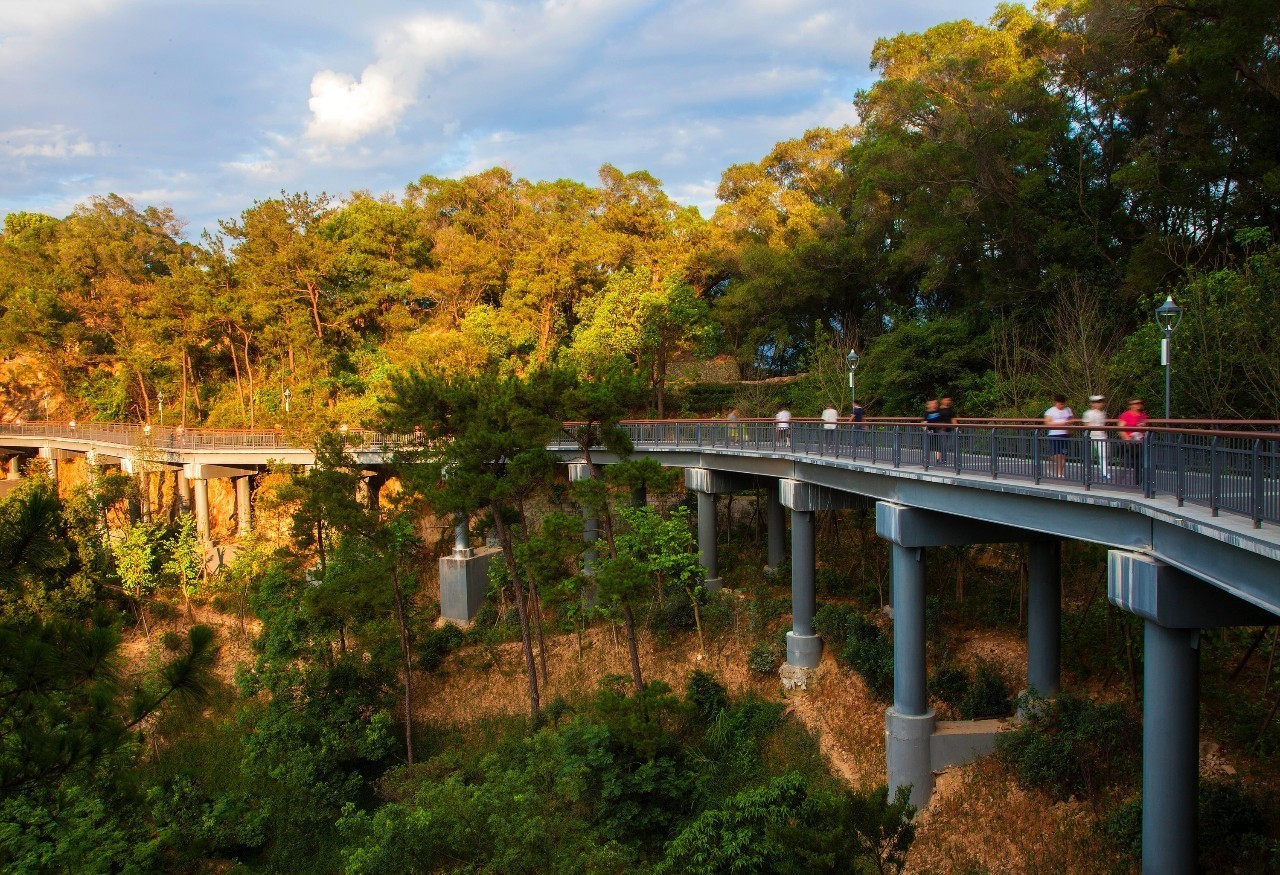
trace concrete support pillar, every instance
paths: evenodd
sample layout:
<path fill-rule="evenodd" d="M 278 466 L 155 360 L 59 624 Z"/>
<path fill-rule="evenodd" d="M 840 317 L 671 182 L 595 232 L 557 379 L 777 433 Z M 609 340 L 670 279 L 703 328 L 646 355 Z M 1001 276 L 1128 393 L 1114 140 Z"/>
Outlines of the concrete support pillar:
<path fill-rule="evenodd" d="M 152 484 L 151 472 L 144 470 L 140 470 L 137 475 L 139 497 L 138 502 L 138 511 L 141 519 L 149 522 L 152 518 L 151 488 Z"/>
<path fill-rule="evenodd" d="M 234 479 L 236 501 L 237 533 L 240 537 L 248 536 L 252 531 L 251 508 L 251 476 L 241 476 Z"/>
<path fill-rule="evenodd" d="M 779 498 L 778 488 L 775 486 L 766 490 L 767 498 L 767 566 L 770 570 L 776 570 L 785 557 L 786 521 L 785 509 Z"/>
<path fill-rule="evenodd" d="M 459 558 L 468 558 L 473 552 L 470 543 L 468 518 L 463 514 L 457 514 L 454 530 L 455 540 L 453 552 L 453 556 Z"/>
<path fill-rule="evenodd" d="M 21 468 L 22 456 L 15 455 L 8 458 L 6 474 L 8 480 L 16 480 L 20 478 L 21 474 Z"/>
<path fill-rule="evenodd" d="M 1040 541 L 1028 543 L 1028 623 L 1027 636 L 1028 658 L 1028 687 L 1041 697 L 1052 698 L 1060 691 L 1060 643 L 1061 609 L 1060 541 Z"/>
<path fill-rule="evenodd" d="M 700 551 L 700 561 L 706 572 L 705 588 L 712 592 L 720 590 L 724 584 L 718 569 L 716 502 L 715 493 L 697 491 L 698 546 Z"/>
<path fill-rule="evenodd" d="M 1199 743 L 1198 630 L 1168 629 L 1151 620 L 1145 620 L 1144 678 L 1142 871 L 1151 875 L 1191 875 L 1197 871 L 1197 831 Z"/>
<path fill-rule="evenodd" d="M 179 468 L 176 473 L 176 491 L 179 513 L 188 513 L 192 511 L 192 505 L 191 484 L 183 470 Z"/>
<path fill-rule="evenodd" d="M 1200 628 L 1270 625 L 1277 621 L 1274 615 L 1143 553 L 1111 549 L 1108 554 L 1108 600 L 1117 607 L 1144 619 L 1144 635 L 1142 871 L 1154 875 L 1178 875 L 1197 871 L 1198 747 L 1199 690 L 1198 683 L 1198 644 Z"/>
<path fill-rule="evenodd" d="M 478 549 L 472 548 L 469 532 L 469 520 L 465 514 L 457 514 L 454 530 L 454 548 L 451 556 L 439 559 L 440 604 L 442 619 L 465 625 L 472 620 L 483 604 L 487 591 L 489 562 L 498 552 L 497 548 L 483 547 Z"/>
<path fill-rule="evenodd" d="M 210 517 L 208 486 L 208 480 L 201 478 L 192 478 L 188 481 L 193 485 L 195 514 L 198 535 L 203 542 L 211 542 Z"/>
<path fill-rule="evenodd" d="M 933 787 L 931 740 L 936 720 L 934 712 L 928 708 L 926 662 L 925 607 L 925 557 L 923 548 L 907 547 L 892 543 L 892 580 L 894 603 L 894 704 L 886 713 L 886 745 L 888 786 L 892 795 L 899 787 L 911 786 L 911 803 L 921 808 L 928 803 Z"/>
<path fill-rule="evenodd" d="M 38 457 L 44 460 L 51 480 L 56 484 L 58 480 L 58 461 L 54 450 L 50 447 L 43 447 L 38 449 Z"/>
<path fill-rule="evenodd" d="M 813 621 L 816 610 L 815 567 L 815 544 L 814 511 L 793 510 L 791 516 L 792 562 L 792 630 L 787 633 L 787 664 L 795 667 L 814 668 L 821 662 L 822 640 L 814 632 Z"/>
<path fill-rule="evenodd" d="M 582 509 L 583 523 L 583 540 L 587 546 L 583 554 L 582 569 L 583 576 L 593 576 L 598 559 L 598 552 L 594 546 L 599 536 L 599 521 L 595 509 L 584 504 Z M 569 467 L 569 476 L 570 482 L 592 479 L 592 467 L 585 463 L 571 463 Z"/>

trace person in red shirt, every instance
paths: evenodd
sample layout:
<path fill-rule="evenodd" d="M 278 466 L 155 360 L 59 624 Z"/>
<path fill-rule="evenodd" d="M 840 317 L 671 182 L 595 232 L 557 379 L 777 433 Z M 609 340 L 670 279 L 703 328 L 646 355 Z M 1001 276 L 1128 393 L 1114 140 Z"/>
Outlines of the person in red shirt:
<path fill-rule="evenodd" d="M 1133 485 L 1142 485 L 1143 455 L 1145 428 L 1149 418 L 1145 411 L 1143 400 L 1135 398 L 1130 401 L 1125 411 L 1118 416 L 1120 444 L 1121 464 L 1132 469 Z"/>

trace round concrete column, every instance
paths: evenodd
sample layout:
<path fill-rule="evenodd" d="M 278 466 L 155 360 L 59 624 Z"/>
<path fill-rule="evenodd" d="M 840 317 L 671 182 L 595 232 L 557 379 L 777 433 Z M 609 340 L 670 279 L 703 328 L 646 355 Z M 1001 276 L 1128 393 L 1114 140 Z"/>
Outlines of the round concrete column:
<path fill-rule="evenodd" d="M 1060 640 L 1061 608 L 1060 541 L 1028 543 L 1028 624 L 1027 635 L 1028 657 L 1028 687 L 1041 697 L 1050 698 L 1058 694 L 1060 687 Z"/>
<path fill-rule="evenodd" d="M 1198 741 L 1198 630 L 1169 629 L 1147 619 L 1144 634 L 1142 871 L 1151 875 L 1189 875 L 1197 871 Z"/>
<path fill-rule="evenodd" d="M 776 570 L 785 557 L 786 522 L 785 509 L 779 498 L 777 483 L 766 490 L 767 498 L 767 567 L 771 570 Z"/>
<path fill-rule="evenodd" d="M 894 705 L 886 711 L 886 740 L 887 780 L 891 795 L 898 787 L 911 786 L 911 803 L 919 808 L 927 804 L 933 788 L 931 741 L 936 716 L 928 707 L 927 691 L 925 617 L 925 560 L 923 548 L 910 548 L 892 543 L 892 581 L 894 604 Z"/>
<path fill-rule="evenodd" d="M 455 537 L 455 541 L 453 553 L 455 557 L 465 558 L 472 555 L 472 550 L 470 544 L 468 518 L 463 514 L 457 514 L 456 523 L 454 529 Z"/>
<path fill-rule="evenodd" d="M 252 529 L 251 512 L 251 479 L 248 475 L 234 478 L 236 502 L 237 526 L 237 534 L 242 537 L 249 535 Z"/>
<path fill-rule="evenodd" d="M 716 505 L 714 493 L 697 491 L 698 543 L 701 563 L 707 573 L 704 585 L 708 591 L 718 591 L 723 586 L 718 567 Z"/>
<path fill-rule="evenodd" d="M 792 564 L 792 630 L 787 633 L 787 663 L 793 667 L 812 668 L 819 666 L 822 652 L 822 640 L 814 633 L 813 620 L 816 608 L 815 577 L 815 548 L 814 511 L 791 511 Z"/>
<path fill-rule="evenodd" d="M 207 542 L 211 541 L 208 481 L 202 478 L 192 478 L 188 480 L 193 486 L 196 522 L 198 535 L 203 541 Z"/>

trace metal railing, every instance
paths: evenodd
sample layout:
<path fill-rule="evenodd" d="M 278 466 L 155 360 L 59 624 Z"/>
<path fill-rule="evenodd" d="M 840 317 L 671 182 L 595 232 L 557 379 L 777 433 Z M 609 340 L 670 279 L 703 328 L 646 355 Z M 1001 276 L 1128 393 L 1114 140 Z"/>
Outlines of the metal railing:
<path fill-rule="evenodd" d="M 820 420 L 792 420 L 789 428 L 779 429 L 772 420 L 678 420 L 670 421 L 629 421 L 622 424 L 635 445 L 779 453 L 846 459 L 875 465 L 1052 484 L 1073 485 L 1152 497 L 1168 496 L 1183 504 L 1207 506 L 1215 516 L 1222 511 L 1249 517 L 1256 528 L 1264 522 L 1280 523 L 1280 434 L 1273 431 L 1222 431 L 1198 425 L 1190 429 L 1144 428 L 1131 441 L 1121 429 L 1107 428 L 1105 439 L 1091 435 L 1096 430 L 1081 426 L 1063 426 L 1064 435 L 1049 435 L 1047 427 L 1019 423 L 958 424 L 949 429 L 926 429 L 918 422 L 882 421 L 826 427 Z"/>
<path fill-rule="evenodd" d="M 879 420 L 858 424 L 844 422 L 829 430 L 820 420 L 793 420 L 788 429 L 779 429 L 773 420 L 715 420 L 640 420 L 621 423 L 634 443 L 641 446 L 718 449 L 830 457 L 889 467 L 1013 479 L 1174 498 L 1179 505 L 1192 504 L 1249 517 L 1255 526 L 1280 523 L 1280 433 L 1251 422 L 1237 430 L 1235 422 L 1197 423 L 1191 428 L 1146 428 L 1132 441 L 1120 429 L 1106 428 L 1107 438 L 1095 438 L 1085 426 L 1064 426 L 1065 435 L 1049 436 L 1047 428 L 1020 421 L 960 422 L 948 429 L 926 429 L 918 422 Z M 0 435 L 80 442 L 93 446 L 180 452 L 196 450 L 306 451 L 308 443 L 302 436 L 277 430 L 186 429 L 135 424 L 26 422 L 0 424 Z M 386 435 L 361 428 L 343 432 L 348 447 L 373 453 L 388 452 L 421 441 L 413 435 Z M 554 446 L 567 449 L 576 445 L 567 430 Z"/>

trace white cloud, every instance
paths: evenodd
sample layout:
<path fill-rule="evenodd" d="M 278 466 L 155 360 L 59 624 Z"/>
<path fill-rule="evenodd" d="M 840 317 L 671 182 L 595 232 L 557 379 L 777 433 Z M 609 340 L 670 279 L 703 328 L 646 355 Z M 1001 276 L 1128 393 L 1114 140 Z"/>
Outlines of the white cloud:
<path fill-rule="evenodd" d="M 412 94 L 376 68 L 367 68 L 358 82 L 349 76 L 326 70 L 316 74 L 312 81 L 309 107 L 313 116 L 306 133 L 309 138 L 337 144 L 349 143 L 379 131 L 392 129 L 403 112 L 413 101 Z"/>
<path fill-rule="evenodd" d="M 88 140 L 78 133 L 74 133 L 60 126 L 48 128 L 27 128 L 0 132 L 0 151 L 12 158 L 34 158 L 55 159 L 82 158 L 96 156 L 102 152 L 103 147 Z"/>

